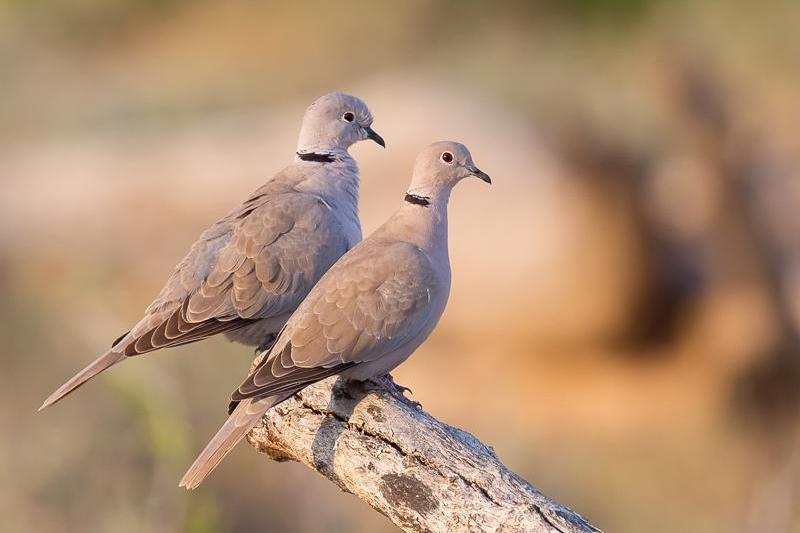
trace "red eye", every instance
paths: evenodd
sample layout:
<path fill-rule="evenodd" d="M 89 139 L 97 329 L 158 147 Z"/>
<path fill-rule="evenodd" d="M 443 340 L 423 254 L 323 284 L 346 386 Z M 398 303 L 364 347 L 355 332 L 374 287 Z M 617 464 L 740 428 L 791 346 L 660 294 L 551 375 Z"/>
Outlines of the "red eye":
<path fill-rule="evenodd" d="M 355 118 L 355 117 L 354 113 L 350 112 L 345 112 L 342 117 L 343 120 L 349 123 L 350 123 L 354 122 Z"/>
<path fill-rule="evenodd" d="M 446 151 L 441 154 L 441 158 L 447 165 L 452 164 L 454 157 L 452 153 L 447 151 Z"/>

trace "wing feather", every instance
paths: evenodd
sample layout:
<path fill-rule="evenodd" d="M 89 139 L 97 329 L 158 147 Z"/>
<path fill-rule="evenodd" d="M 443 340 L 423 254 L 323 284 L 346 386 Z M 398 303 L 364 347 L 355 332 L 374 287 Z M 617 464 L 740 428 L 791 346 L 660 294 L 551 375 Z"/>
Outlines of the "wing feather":
<path fill-rule="evenodd" d="M 326 273 L 289 320 L 270 353 L 231 396 L 234 402 L 249 398 L 258 398 L 301 389 L 309 384 L 352 367 L 390 354 L 418 335 L 426 326 L 431 315 L 430 294 L 437 282 L 430 260 L 422 250 L 407 242 L 384 245 L 360 245 L 346 255 Z"/>
<path fill-rule="evenodd" d="M 193 342 L 214 334 L 236 329 L 257 320 L 290 312 L 299 304 L 326 270 L 347 250 L 348 244 L 342 228 L 329 206 L 313 195 L 290 190 L 278 195 L 257 194 L 242 206 L 205 232 L 178 266 L 157 298 L 148 308 L 143 319 L 131 330 L 125 350 L 126 355 L 136 355 L 160 348 Z"/>

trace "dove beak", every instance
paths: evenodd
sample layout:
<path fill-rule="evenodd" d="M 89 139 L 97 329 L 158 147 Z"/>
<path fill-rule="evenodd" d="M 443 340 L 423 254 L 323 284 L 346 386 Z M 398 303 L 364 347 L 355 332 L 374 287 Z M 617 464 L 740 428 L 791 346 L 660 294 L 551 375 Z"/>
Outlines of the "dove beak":
<path fill-rule="evenodd" d="M 476 177 L 489 184 L 493 183 L 492 182 L 490 176 L 476 167 L 472 166 L 468 166 L 466 167 L 470 174 Z"/>
<path fill-rule="evenodd" d="M 386 146 L 384 139 L 376 132 L 370 127 L 364 127 L 363 130 L 367 133 L 367 138 L 372 140 L 381 146 L 385 148 Z"/>

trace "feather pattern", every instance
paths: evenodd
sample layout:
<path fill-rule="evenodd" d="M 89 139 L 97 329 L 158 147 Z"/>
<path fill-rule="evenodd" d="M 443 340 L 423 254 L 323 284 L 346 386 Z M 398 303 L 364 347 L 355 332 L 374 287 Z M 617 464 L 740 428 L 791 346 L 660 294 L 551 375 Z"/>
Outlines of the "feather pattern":
<path fill-rule="evenodd" d="M 384 357 L 418 335 L 429 322 L 432 310 L 430 293 L 438 289 L 435 271 L 426 253 L 413 244 L 405 242 L 387 243 L 370 240 L 359 245 L 329 270 L 289 320 L 269 356 L 253 371 L 232 396 L 233 401 L 269 396 L 292 389 L 298 390 L 309 384 L 357 365 Z"/>
<path fill-rule="evenodd" d="M 145 312 L 145 316 L 131 331 L 123 353 L 129 357 L 157 349 L 196 341 L 221 332 L 238 329 L 262 318 L 291 312 L 308 292 L 319 277 L 347 250 L 349 243 L 341 223 L 326 204 L 314 196 L 292 190 L 277 194 L 266 194 L 261 189 L 238 210 L 231 213 L 202 236 L 179 265 L 158 297 Z M 238 216 L 240 210 L 247 210 L 247 217 Z"/>

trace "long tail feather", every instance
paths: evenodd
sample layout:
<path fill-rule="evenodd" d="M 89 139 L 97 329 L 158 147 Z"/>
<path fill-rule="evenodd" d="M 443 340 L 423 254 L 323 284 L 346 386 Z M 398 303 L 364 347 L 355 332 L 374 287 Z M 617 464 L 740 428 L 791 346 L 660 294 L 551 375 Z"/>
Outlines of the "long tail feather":
<path fill-rule="evenodd" d="M 98 374 L 124 359 L 126 355 L 112 350 L 106 353 L 87 366 L 70 379 L 49 396 L 43 403 L 37 411 L 41 411 L 47 407 L 55 403 L 73 391 Z"/>
<path fill-rule="evenodd" d="M 257 423 L 268 409 L 279 402 L 281 398 L 273 397 L 268 397 L 254 401 L 249 399 L 240 402 L 225 423 L 194 462 L 180 481 L 179 486 L 184 487 L 189 490 L 196 489 L 219 463 L 233 448 Z"/>

